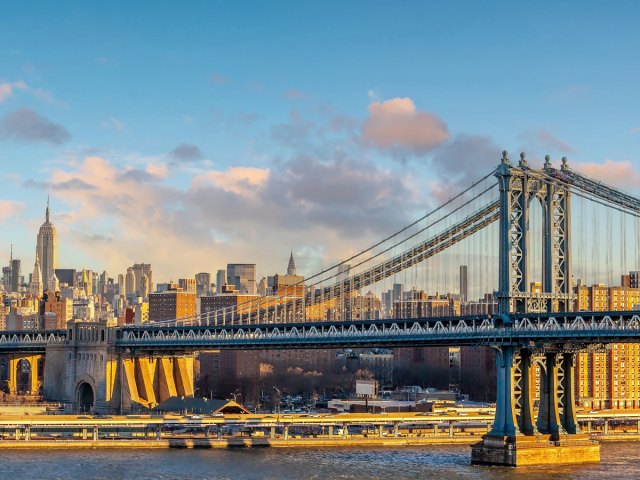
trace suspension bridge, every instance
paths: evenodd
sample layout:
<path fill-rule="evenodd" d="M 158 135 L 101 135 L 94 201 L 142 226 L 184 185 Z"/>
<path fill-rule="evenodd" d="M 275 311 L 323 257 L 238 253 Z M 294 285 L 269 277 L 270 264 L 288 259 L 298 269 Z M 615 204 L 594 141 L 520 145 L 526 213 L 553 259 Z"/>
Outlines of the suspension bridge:
<path fill-rule="evenodd" d="M 114 328 L 101 324 L 74 323 L 66 331 L 37 336 L 14 332 L 0 336 L 0 352 L 39 349 L 46 353 L 45 396 L 78 403 L 91 394 L 95 406 L 107 410 L 123 404 L 122 388 L 128 389 L 130 399 L 143 401 L 163 396 L 154 391 L 154 375 L 160 375 L 163 392 L 189 391 L 188 368 L 181 358 L 197 351 L 224 348 L 238 349 L 437 346 L 485 345 L 496 350 L 496 414 L 492 429 L 472 451 L 474 462 L 511 465 L 552 461 L 596 461 L 600 450 L 580 433 L 575 410 L 575 364 L 578 351 L 595 346 L 640 341 L 640 311 L 581 311 L 575 289 L 579 285 L 607 282 L 610 286 L 618 275 L 640 268 L 640 199 L 571 169 L 564 157 L 559 168 L 553 167 L 548 156 L 540 169 L 531 167 L 523 154 L 515 165 L 505 151 L 498 167 L 402 229 L 334 265 L 269 295 L 250 297 L 244 301 L 187 318 Z M 540 368 L 540 405 L 535 416 L 532 393 L 534 365 Z M 462 283 L 460 265 L 471 274 Z"/>

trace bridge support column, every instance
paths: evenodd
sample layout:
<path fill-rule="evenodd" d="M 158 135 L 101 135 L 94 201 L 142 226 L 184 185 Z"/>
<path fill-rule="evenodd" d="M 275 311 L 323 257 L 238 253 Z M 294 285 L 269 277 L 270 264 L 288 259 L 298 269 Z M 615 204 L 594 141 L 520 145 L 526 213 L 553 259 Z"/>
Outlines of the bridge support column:
<path fill-rule="evenodd" d="M 518 425 L 521 432 L 525 435 L 534 435 L 537 431 L 534 423 L 533 400 L 532 402 L 533 392 L 531 383 L 533 379 L 532 370 L 532 359 L 530 350 L 524 348 L 520 353 L 520 414 L 518 418 Z"/>
<path fill-rule="evenodd" d="M 496 361 L 497 373 L 497 391 L 495 419 L 491 431 L 484 436 L 483 440 L 472 447 L 472 463 L 516 466 L 555 463 L 576 463 L 597 462 L 600 458 L 599 444 L 592 443 L 587 435 L 580 435 L 575 413 L 574 400 L 574 354 L 564 355 L 556 351 L 545 353 L 545 367 L 541 373 L 541 384 L 540 405 L 537 422 L 537 432 L 533 424 L 531 373 L 531 354 L 527 351 L 521 351 L 519 367 L 514 346 L 503 346 L 498 349 Z M 546 438 L 540 438 L 540 434 L 545 434 Z M 561 438 L 561 433 L 567 434 Z M 554 443 L 549 444 L 547 439 Z"/>
<path fill-rule="evenodd" d="M 16 355 L 11 355 L 8 362 L 9 370 L 7 377 L 9 392 L 11 395 L 15 395 L 17 392 L 17 382 L 18 384 L 17 373 L 18 365 L 21 359 L 21 358 L 14 356 Z"/>
<path fill-rule="evenodd" d="M 545 434 L 549 434 L 552 441 L 558 441 L 561 433 L 561 425 L 558 401 L 558 361 L 559 353 L 555 352 L 547 352 L 545 355 L 545 368 L 541 371 L 540 390 L 540 405 L 538 414 L 537 427 L 540 432 Z"/>
<path fill-rule="evenodd" d="M 193 357 L 181 357 L 174 360 L 175 383 L 178 395 L 189 397 L 194 396 L 193 371 L 194 361 Z"/>
<path fill-rule="evenodd" d="M 580 433 L 580 428 L 577 419 L 575 404 L 575 367 L 576 353 L 563 353 L 562 363 L 564 372 L 563 383 L 564 398 L 563 405 L 563 411 L 561 417 L 562 425 L 567 433 L 572 434 L 576 434 Z"/>
<path fill-rule="evenodd" d="M 496 358 L 497 380 L 496 411 L 492 429 L 485 439 L 490 444 L 494 443 L 491 438 L 495 438 L 501 445 L 508 439 L 513 440 L 518 433 L 514 401 L 513 368 L 514 346 L 508 345 L 497 348 Z"/>

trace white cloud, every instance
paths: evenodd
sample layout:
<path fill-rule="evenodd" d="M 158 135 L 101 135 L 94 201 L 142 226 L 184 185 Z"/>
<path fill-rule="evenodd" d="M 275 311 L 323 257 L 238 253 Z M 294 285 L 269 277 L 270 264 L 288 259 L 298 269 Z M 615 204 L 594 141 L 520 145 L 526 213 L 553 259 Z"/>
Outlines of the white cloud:
<path fill-rule="evenodd" d="M 369 105 L 369 116 L 364 123 L 362 131 L 362 139 L 365 144 L 385 150 L 398 150 L 406 153 L 423 154 L 428 152 L 449 139 L 449 133 L 446 124 L 434 114 L 417 110 L 413 100 L 409 98 L 394 98 L 381 103 L 376 101 Z"/>
<path fill-rule="evenodd" d="M 11 83 L 6 82 L 4 83 L 0 83 L 0 103 L 8 99 L 13 96 L 16 90 L 27 90 L 28 88 L 26 84 L 22 81 L 18 81 Z"/>

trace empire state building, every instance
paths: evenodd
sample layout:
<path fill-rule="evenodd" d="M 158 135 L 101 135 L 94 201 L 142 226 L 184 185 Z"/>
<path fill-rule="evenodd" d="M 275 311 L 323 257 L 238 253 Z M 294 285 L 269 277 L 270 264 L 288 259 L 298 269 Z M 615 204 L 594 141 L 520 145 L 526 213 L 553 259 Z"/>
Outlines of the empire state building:
<path fill-rule="evenodd" d="M 50 221 L 50 216 L 49 201 L 47 200 L 46 216 L 45 221 L 40 228 L 37 238 L 37 254 L 41 264 L 44 290 L 54 289 L 54 272 L 57 266 L 57 236 L 55 227 Z"/>

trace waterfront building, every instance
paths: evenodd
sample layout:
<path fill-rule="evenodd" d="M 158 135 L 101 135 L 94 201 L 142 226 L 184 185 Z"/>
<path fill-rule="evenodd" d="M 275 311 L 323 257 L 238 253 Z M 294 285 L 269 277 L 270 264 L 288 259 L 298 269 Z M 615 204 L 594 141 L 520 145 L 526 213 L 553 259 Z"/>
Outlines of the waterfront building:
<path fill-rule="evenodd" d="M 605 348 L 581 352 L 577 355 L 576 376 L 576 388 L 578 400 L 586 409 L 611 409 L 640 408 L 640 344 L 635 343 L 610 344 Z M 576 287 L 576 311 L 615 311 L 636 309 L 640 301 L 640 289 L 626 286 L 608 287 L 602 284 L 593 285 L 588 287 L 580 283 Z M 631 272 L 629 284 L 635 284 L 634 277 L 635 272 Z"/>

